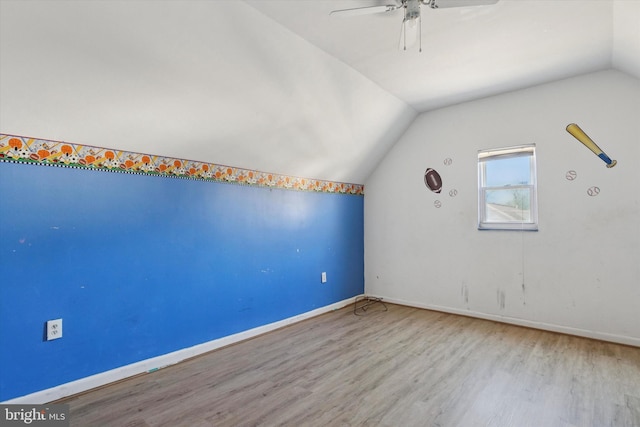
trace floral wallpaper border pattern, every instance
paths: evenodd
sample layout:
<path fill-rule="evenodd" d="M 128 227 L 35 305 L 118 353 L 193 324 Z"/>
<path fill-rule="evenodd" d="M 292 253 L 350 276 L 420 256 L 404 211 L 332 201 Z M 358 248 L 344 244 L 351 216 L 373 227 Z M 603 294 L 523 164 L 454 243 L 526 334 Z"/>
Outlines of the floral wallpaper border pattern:
<path fill-rule="evenodd" d="M 239 184 L 264 187 L 343 194 L 364 195 L 364 186 L 359 184 L 351 184 L 288 176 L 209 163 L 115 150 L 105 148 L 3 134 L 0 134 L 0 161 L 89 169 L 114 172 L 139 174 Z"/>

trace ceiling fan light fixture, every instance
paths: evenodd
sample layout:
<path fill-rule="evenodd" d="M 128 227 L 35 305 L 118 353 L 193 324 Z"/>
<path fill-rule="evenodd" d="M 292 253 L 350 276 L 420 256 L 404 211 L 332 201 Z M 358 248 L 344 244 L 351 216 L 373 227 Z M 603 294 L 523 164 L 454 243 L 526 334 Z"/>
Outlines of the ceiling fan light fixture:
<path fill-rule="evenodd" d="M 421 0 L 403 0 L 404 14 L 404 18 L 401 29 L 400 49 L 406 51 L 408 47 L 413 47 L 418 39 L 420 46 L 418 51 L 422 52 L 421 41 L 421 26 L 422 22 L 421 18 L 420 9 Z"/>
<path fill-rule="evenodd" d="M 405 20 L 412 20 L 420 18 L 420 4 L 421 4 L 420 0 L 408 0 L 406 1 L 405 12 Z"/>
<path fill-rule="evenodd" d="M 400 45 L 400 50 L 407 50 L 407 48 L 412 48 L 416 43 L 418 39 L 419 27 L 417 23 L 417 19 L 403 21 L 401 30 Z"/>

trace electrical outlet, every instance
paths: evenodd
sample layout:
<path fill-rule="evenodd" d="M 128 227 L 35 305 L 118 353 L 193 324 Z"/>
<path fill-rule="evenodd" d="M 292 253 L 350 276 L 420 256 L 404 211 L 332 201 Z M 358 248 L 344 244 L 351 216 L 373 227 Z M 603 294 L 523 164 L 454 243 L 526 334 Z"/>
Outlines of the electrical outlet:
<path fill-rule="evenodd" d="M 321 283 L 326 283 L 327 281 L 327 279 L 326 272 L 322 272 L 321 275 Z"/>
<path fill-rule="evenodd" d="M 51 320 L 47 321 L 47 341 L 57 339 L 62 337 L 62 319 Z"/>

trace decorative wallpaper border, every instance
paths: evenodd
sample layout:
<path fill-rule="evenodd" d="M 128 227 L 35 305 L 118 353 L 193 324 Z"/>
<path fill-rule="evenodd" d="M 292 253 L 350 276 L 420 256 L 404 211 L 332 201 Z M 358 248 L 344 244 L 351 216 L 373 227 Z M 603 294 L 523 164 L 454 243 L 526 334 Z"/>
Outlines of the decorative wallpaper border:
<path fill-rule="evenodd" d="M 229 183 L 254 186 L 316 192 L 360 195 L 364 195 L 364 185 L 352 184 L 296 177 L 203 162 L 164 157 L 63 142 L 0 134 L 0 162 L 12 162 L 87 169 L 114 172 L 138 174 Z"/>

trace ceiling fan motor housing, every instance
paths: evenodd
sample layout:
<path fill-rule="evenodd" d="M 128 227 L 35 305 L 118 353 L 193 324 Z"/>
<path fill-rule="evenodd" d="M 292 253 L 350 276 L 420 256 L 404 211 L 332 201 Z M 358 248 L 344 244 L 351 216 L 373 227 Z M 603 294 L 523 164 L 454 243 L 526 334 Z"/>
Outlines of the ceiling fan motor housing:
<path fill-rule="evenodd" d="M 405 19 L 408 20 L 412 20 L 416 19 L 420 17 L 420 7 L 421 1 L 419 0 L 408 0 L 406 4 L 406 12 Z"/>

